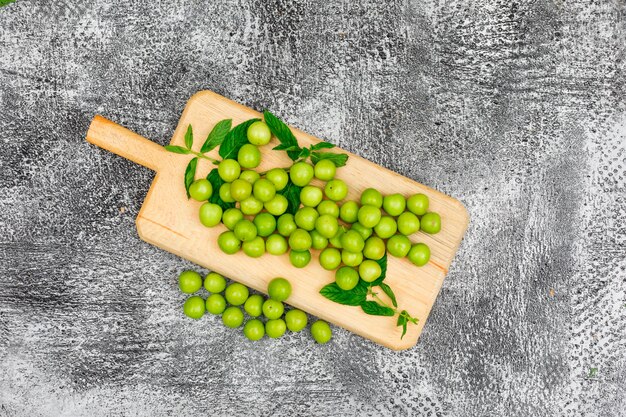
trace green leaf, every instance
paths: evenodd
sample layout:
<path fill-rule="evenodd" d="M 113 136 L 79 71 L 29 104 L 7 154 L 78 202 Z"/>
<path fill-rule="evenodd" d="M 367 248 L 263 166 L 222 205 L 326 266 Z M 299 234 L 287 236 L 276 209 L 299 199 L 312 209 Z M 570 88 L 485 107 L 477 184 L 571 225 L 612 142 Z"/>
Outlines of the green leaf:
<path fill-rule="evenodd" d="M 0 0 L 0 7 L 7 5 L 11 3 L 15 2 L 15 0 Z"/>
<path fill-rule="evenodd" d="M 308 148 L 302 148 L 299 154 L 298 153 L 298 158 L 303 158 L 305 159 L 309 157 L 311 152 L 310 151 Z"/>
<path fill-rule="evenodd" d="M 219 205 L 224 211 L 230 208 L 235 207 L 236 203 L 232 202 L 224 202 L 221 198 L 219 194 L 219 189 L 225 182 L 219 175 L 217 167 L 215 168 L 207 175 L 206 179 L 211 183 L 213 190 L 212 194 L 208 201 L 211 203 Z"/>
<path fill-rule="evenodd" d="M 236 159 L 240 149 L 244 144 L 248 143 L 247 135 L 246 135 L 248 127 L 253 123 L 260 119 L 254 118 L 246 121 L 236 126 L 228 132 L 220 146 L 219 155 L 224 159 Z"/>
<path fill-rule="evenodd" d="M 264 113 L 264 119 L 273 134 L 280 142 L 283 145 L 287 148 L 292 149 L 291 147 L 296 146 L 298 149 L 288 150 L 287 151 L 288 156 L 293 160 L 297 160 L 300 149 L 297 140 L 288 126 L 278 118 L 270 112 L 266 110 Z"/>
<path fill-rule="evenodd" d="M 185 186 L 188 199 L 189 197 L 190 199 L 189 189 L 195 178 L 197 164 L 198 158 L 196 157 L 191 160 L 190 161 L 186 168 L 184 179 Z"/>
<path fill-rule="evenodd" d="M 188 154 L 191 152 L 187 149 L 184 149 L 186 148 L 180 146 L 166 145 L 164 148 L 168 151 L 173 153 L 182 154 Z"/>
<path fill-rule="evenodd" d="M 337 286 L 334 282 L 325 286 L 320 290 L 320 294 L 334 302 L 344 305 L 357 306 L 361 305 L 366 299 L 367 291 L 357 287 L 348 291 L 343 290 Z"/>
<path fill-rule="evenodd" d="M 336 145 L 326 142 L 321 142 L 314 145 L 310 146 L 310 150 L 313 151 L 324 149 L 326 148 L 327 149 L 334 148 L 335 146 Z"/>
<path fill-rule="evenodd" d="M 328 152 L 311 152 L 311 159 L 314 164 L 323 159 L 327 159 L 332 161 L 337 167 L 341 167 L 346 165 L 348 158 L 348 154 L 343 154 Z"/>
<path fill-rule="evenodd" d="M 407 325 L 408 321 L 407 318 L 408 312 L 404 309 L 400 314 L 397 321 L 397 326 L 401 326 L 403 327 L 403 331 L 401 336 L 401 340 L 403 338 L 407 331 Z"/>
<path fill-rule="evenodd" d="M 391 300 L 394 307 L 397 307 L 397 301 L 395 295 L 393 291 L 389 285 L 383 282 L 382 281 L 379 285 L 380 287 L 383 291 Z"/>
<path fill-rule="evenodd" d="M 193 134 L 192 125 L 190 124 L 187 129 L 184 140 L 185 140 L 185 145 L 187 149 L 191 150 L 191 149 L 193 145 Z"/>
<path fill-rule="evenodd" d="M 208 152 L 212 150 L 217 146 L 221 145 L 227 135 L 231 129 L 232 119 L 226 119 L 220 121 L 214 126 L 201 148 L 200 152 L 204 153 Z"/>
<path fill-rule="evenodd" d="M 394 310 L 388 307 L 381 305 L 375 301 L 363 301 L 360 305 L 363 310 L 366 314 L 372 315 L 385 316 L 394 316 L 395 314 Z"/>
<path fill-rule="evenodd" d="M 300 147 L 296 145 L 280 144 L 273 148 L 273 150 L 278 150 L 278 151 L 282 150 L 287 151 L 300 151 L 301 148 Z"/>
<path fill-rule="evenodd" d="M 278 193 L 284 195 L 288 202 L 287 212 L 293 214 L 299 209 L 300 205 L 300 193 L 302 188 L 293 184 L 290 179 L 286 186 L 280 191 Z"/>

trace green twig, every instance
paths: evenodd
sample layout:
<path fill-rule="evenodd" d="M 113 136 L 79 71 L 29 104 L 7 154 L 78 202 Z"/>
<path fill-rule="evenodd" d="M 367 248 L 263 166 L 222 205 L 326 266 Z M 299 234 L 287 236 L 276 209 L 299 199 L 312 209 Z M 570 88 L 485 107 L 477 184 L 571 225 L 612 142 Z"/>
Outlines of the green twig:
<path fill-rule="evenodd" d="M 188 151 L 192 154 L 196 155 L 197 157 L 211 161 L 213 164 L 218 165 L 221 161 L 207 156 L 199 152 L 197 152 L 192 150 Z"/>
<path fill-rule="evenodd" d="M 378 302 L 382 305 L 391 309 L 397 314 L 406 317 L 407 320 L 414 324 L 418 324 L 418 319 L 411 316 L 406 312 L 404 311 L 401 312 L 396 308 L 388 304 L 381 299 L 376 292 L 373 291 L 371 286 L 369 287 L 368 288 L 368 295 L 370 295 Z"/>

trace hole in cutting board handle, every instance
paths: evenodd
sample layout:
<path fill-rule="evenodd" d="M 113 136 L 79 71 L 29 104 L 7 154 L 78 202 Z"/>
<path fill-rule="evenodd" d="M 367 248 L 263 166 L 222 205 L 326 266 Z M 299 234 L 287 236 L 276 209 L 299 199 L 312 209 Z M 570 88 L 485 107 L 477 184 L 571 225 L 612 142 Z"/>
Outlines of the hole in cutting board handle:
<path fill-rule="evenodd" d="M 163 164 L 167 162 L 171 156 L 163 147 L 135 133 L 130 130 L 107 119 L 97 114 L 92 121 L 86 136 L 86 141 L 130 160 L 155 171 L 159 171 Z"/>

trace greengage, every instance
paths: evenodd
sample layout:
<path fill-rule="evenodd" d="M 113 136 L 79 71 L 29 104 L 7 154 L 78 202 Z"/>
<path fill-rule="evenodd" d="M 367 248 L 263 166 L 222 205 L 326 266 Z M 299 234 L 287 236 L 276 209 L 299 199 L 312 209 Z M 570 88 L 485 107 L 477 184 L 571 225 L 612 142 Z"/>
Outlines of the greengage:
<path fill-rule="evenodd" d="M 414 214 L 418 216 L 424 215 L 427 211 L 429 207 L 429 200 L 427 196 L 423 194 L 415 194 L 407 199 L 407 209 Z"/>
<path fill-rule="evenodd" d="M 227 254 L 232 254 L 237 253 L 241 246 L 241 241 L 236 237 L 233 231 L 225 231 L 219 235 L 218 240 L 218 245 L 223 252 Z"/>
<path fill-rule="evenodd" d="M 441 228 L 441 219 L 438 213 L 431 212 L 427 212 L 421 217 L 420 224 L 421 230 L 427 233 L 431 234 L 435 234 L 439 232 Z"/>
<path fill-rule="evenodd" d="M 314 169 L 314 173 L 315 177 L 323 181 L 329 181 L 333 179 L 336 173 L 336 166 L 331 160 L 323 159 L 318 161 L 315 165 Z"/>
<path fill-rule="evenodd" d="M 292 181 L 296 186 L 303 187 L 309 184 L 312 179 L 314 175 L 314 168 L 309 164 L 305 162 L 296 162 L 290 169 L 289 175 Z"/>
<path fill-rule="evenodd" d="M 226 279 L 221 275 L 215 272 L 211 272 L 207 274 L 204 280 L 204 288 L 208 291 L 212 293 L 221 293 L 226 287 Z"/>
<path fill-rule="evenodd" d="M 244 315 L 240 308 L 235 306 L 231 306 L 226 308 L 222 314 L 222 320 L 224 325 L 230 328 L 236 328 L 241 326 L 244 320 Z"/>
<path fill-rule="evenodd" d="M 407 256 L 410 261 L 414 264 L 418 266 L 423 266 L 427 264 L 430 258 L 430 249 L 426 244 L 422 243 L 418 243 L 413 245 L 409 251 Z"/>
<path fill-rule="evenodd" d="M 291 250 L 289 254 L 290 260 L 293 266 L 298 268 L 302 268 L 306 267 L 309 263 L 311 259 L 311 254 L 309 250 L 299 251 Z"/>
<path fill-rule="evenodd" d="M 263 338 L 265 334 L 265 327 L 262 321 L 258 319 L 251 319 L 246 322 L 243 329 L 244 334 L 246 338 L 252 341 L 257 341 Z"/>
<path fill-rule="evenodd" d="M 377 190 L 373 188 L 368 188 L 362 192 L 361 197 L 361 205 L 368 205 L 376 207 L 381 209 L 383 202 L 383 197 L 381 193 Z"/>
<path fill-rule="evenodd" d="M 222 209 L 219 205 L 207 202 L 200 207 L 199 212 L 199 219 L 202 224 L 207 227 L 213 227 L 220 223 L 223 213 Z"/>
<path fill-rule="evenodd" d="M 271 139 L 271 132 L 268 126 L 265 122 L 261 121 L 256 121 L 249 126 L 246 133 L 248 141 L 252 144 L 257 146 L 261 146 L 265 145 L 269 143 Z"/>
<path fill-rule="evenodd" d="M 255 168 L 260 164 L 261 160 L 261 154 L 259 150 L 255 145 L 249 143 L 245 144 L 239 149 L 237 159 L 241 167 L 250 169 Z"/>
<path fill-rule="evenodd" d="M 189 188 L 189 193 L 190 197 L 197 201 L 204 201 L 208 200 L 211 196 L 213 191 L 212 184 L 206 179 L 200 179 L 194 181 Z"/>
<path fill-rule="evenodd" d="M 311 328 L 311 332 L 312 336 L 317 343 L 322 344 L 326 343 L 330 340 L 332 336 L 332 332 L 330 327 L 326 321 L 319 320 L 312 324 Z"/>
<path fill-rule="evenodd" d="M 225 297 L 228 302 L 232 305 L 237 306 L 244 304 L 248 298 L 249 294 L 249 290 L 245 285 L 235 282 L 226 287 L 225 292 Z"/>
<path fill-rule="evenodd" d="M 403 213 L 406 207 L 406 201 L 403 195 L 397 193 L 385 196 L 383 200 L 383 208 L 388 215 L 396 217 Z"/>
<path fill-rule="evenodd" d="M 193 319 L 200 319 L 204 315 L 206 308 L 205 301 L 202 297 L 198 296 L 192 296 L 187 299 L 184 304 L 183 309 L 185 315 Z"/>
<path fill-rule="evenodd" d="M 268 237 L 267 238 L 265 243 L 267 252 L 273 255 L 281 255 L 287 253 L 288 247 L 287 240 L 282 235 L 278 234 L 273 234 Z"/>
<path fill-rule="evenodd" d="M 179 288 L 183 293 L 191 294 L 197 292 L 202 286 L 202 278 L 200 274 L 194 271 L 190 270 L 186 270 L 181 273 L 178 278 L 178 282 Z"/>
<path fill-rule="evenodd" d="M 286 324 L 283 319 L 277 318 L 278 319 L 273 319 L 266 321 L 265 328 L 267 336 L 271 338 L 279 338 L 285 334 L 286 328 Z"/>
<path fill-rule="evenodd" d="M 325 195 L 331 200 L 335 201 L 339 201 L 343 199 L 347 196 L 348 192 L 348 188 L 345 182 L 338 179 L 334 179 L 327 182 L 324 189 Z"/>
<path fill-rule="evenodd" d="M 221 178 L 226 182 L 230 183 L 239 178 L 241 171 L 241 166 L 236 160 L 232 159 L 225 159 L 219 163 L 218 168 L 218 173 Z"/>

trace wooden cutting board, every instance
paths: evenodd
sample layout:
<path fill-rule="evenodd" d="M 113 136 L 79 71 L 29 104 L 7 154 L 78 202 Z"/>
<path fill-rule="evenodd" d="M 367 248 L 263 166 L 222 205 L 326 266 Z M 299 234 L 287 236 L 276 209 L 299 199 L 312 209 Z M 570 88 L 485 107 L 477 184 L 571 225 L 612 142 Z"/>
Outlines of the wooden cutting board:
<path fill-rule="evenodd" d="M 318 251 L 313 251 L 313 259 L 306 268 L 300 269 L 291 266 L 288 255 L 276 256 L 267 254 L 255 259 L 242 254 L 226 255 L 217 246 L 217 236 L 226 229 L 223 225 L 208 229 L 199 223 L 198 210 L 201 203 L 187 199 L 183 181 L 185 169 L 192 156 L 169 153 L 163 147 L 124 128 L 100 116 L 96 116 L 91 123 L 87 136 L 87 141 L 156 171 L 155 177 L 136 220 L 139 235 L 143 240 L 262 292 L 266 292 L 268 281 L 277 276 L 287 277 L 294 289 L 287 303 L 394 350 L 406 349 L 415 345 L 432 307 L 467 227 L 469 218 L 466 209 L 459 201 L 353 154 L 349 153 L 348 165 L 337 170 L 337 176 L 348 184 L 350 192 L 348 198 L 358 200 L 361 192 L 368 187 L 376 188 L 384 194 L 400 193 L 406 196 L 424 192 L 430 199 L 430 210 L 438 212 L 442 219 L 442 231 L 434 236 L 419 232 L 409 238 L 414 242 L 425 242 L 431 249 L 431 261 L 423 267 L 416 267 L 406 259 L 389 256 L 386 282 L 392 287 L 396 295 L 399 309 L 405 309 L 413 316 L 419 318 L 419 325 L 409 325 L 407 335 L 401 340 L 401 328 L 396 326 L 396 317 L 368 316 L 358 307 L 344 306 L 333 302 L 318 294 L 321 288 L 334 280 L 334 271 L 326 271 L 318 263 Z M 189 124 L 193 126 L 195 140 L 194 150 L 198 151 L 211 129 L 219 120 L 231 118 L 234 125 L 251 118 L 262 117 L 260 113 L 209 91 L 203 91 L 194 95 L 188 102 L 171 141 L 172 145 L 184 145 L 184 135 Z M 273 167 L 286 167 L 292 164 L 284 152 L 270 151 L 278 142 L 273 138 L 271 144 L 262 148 L 262 162 L 258 170 L 264 171 Z M 292 128 L 302 147 L 319 142 L 317 138 Z M 215 166 L 204 160 L 199 160 L 196 178 L 203 178 Z M 217 149 L 207 154 L 218 159 Z"/>

